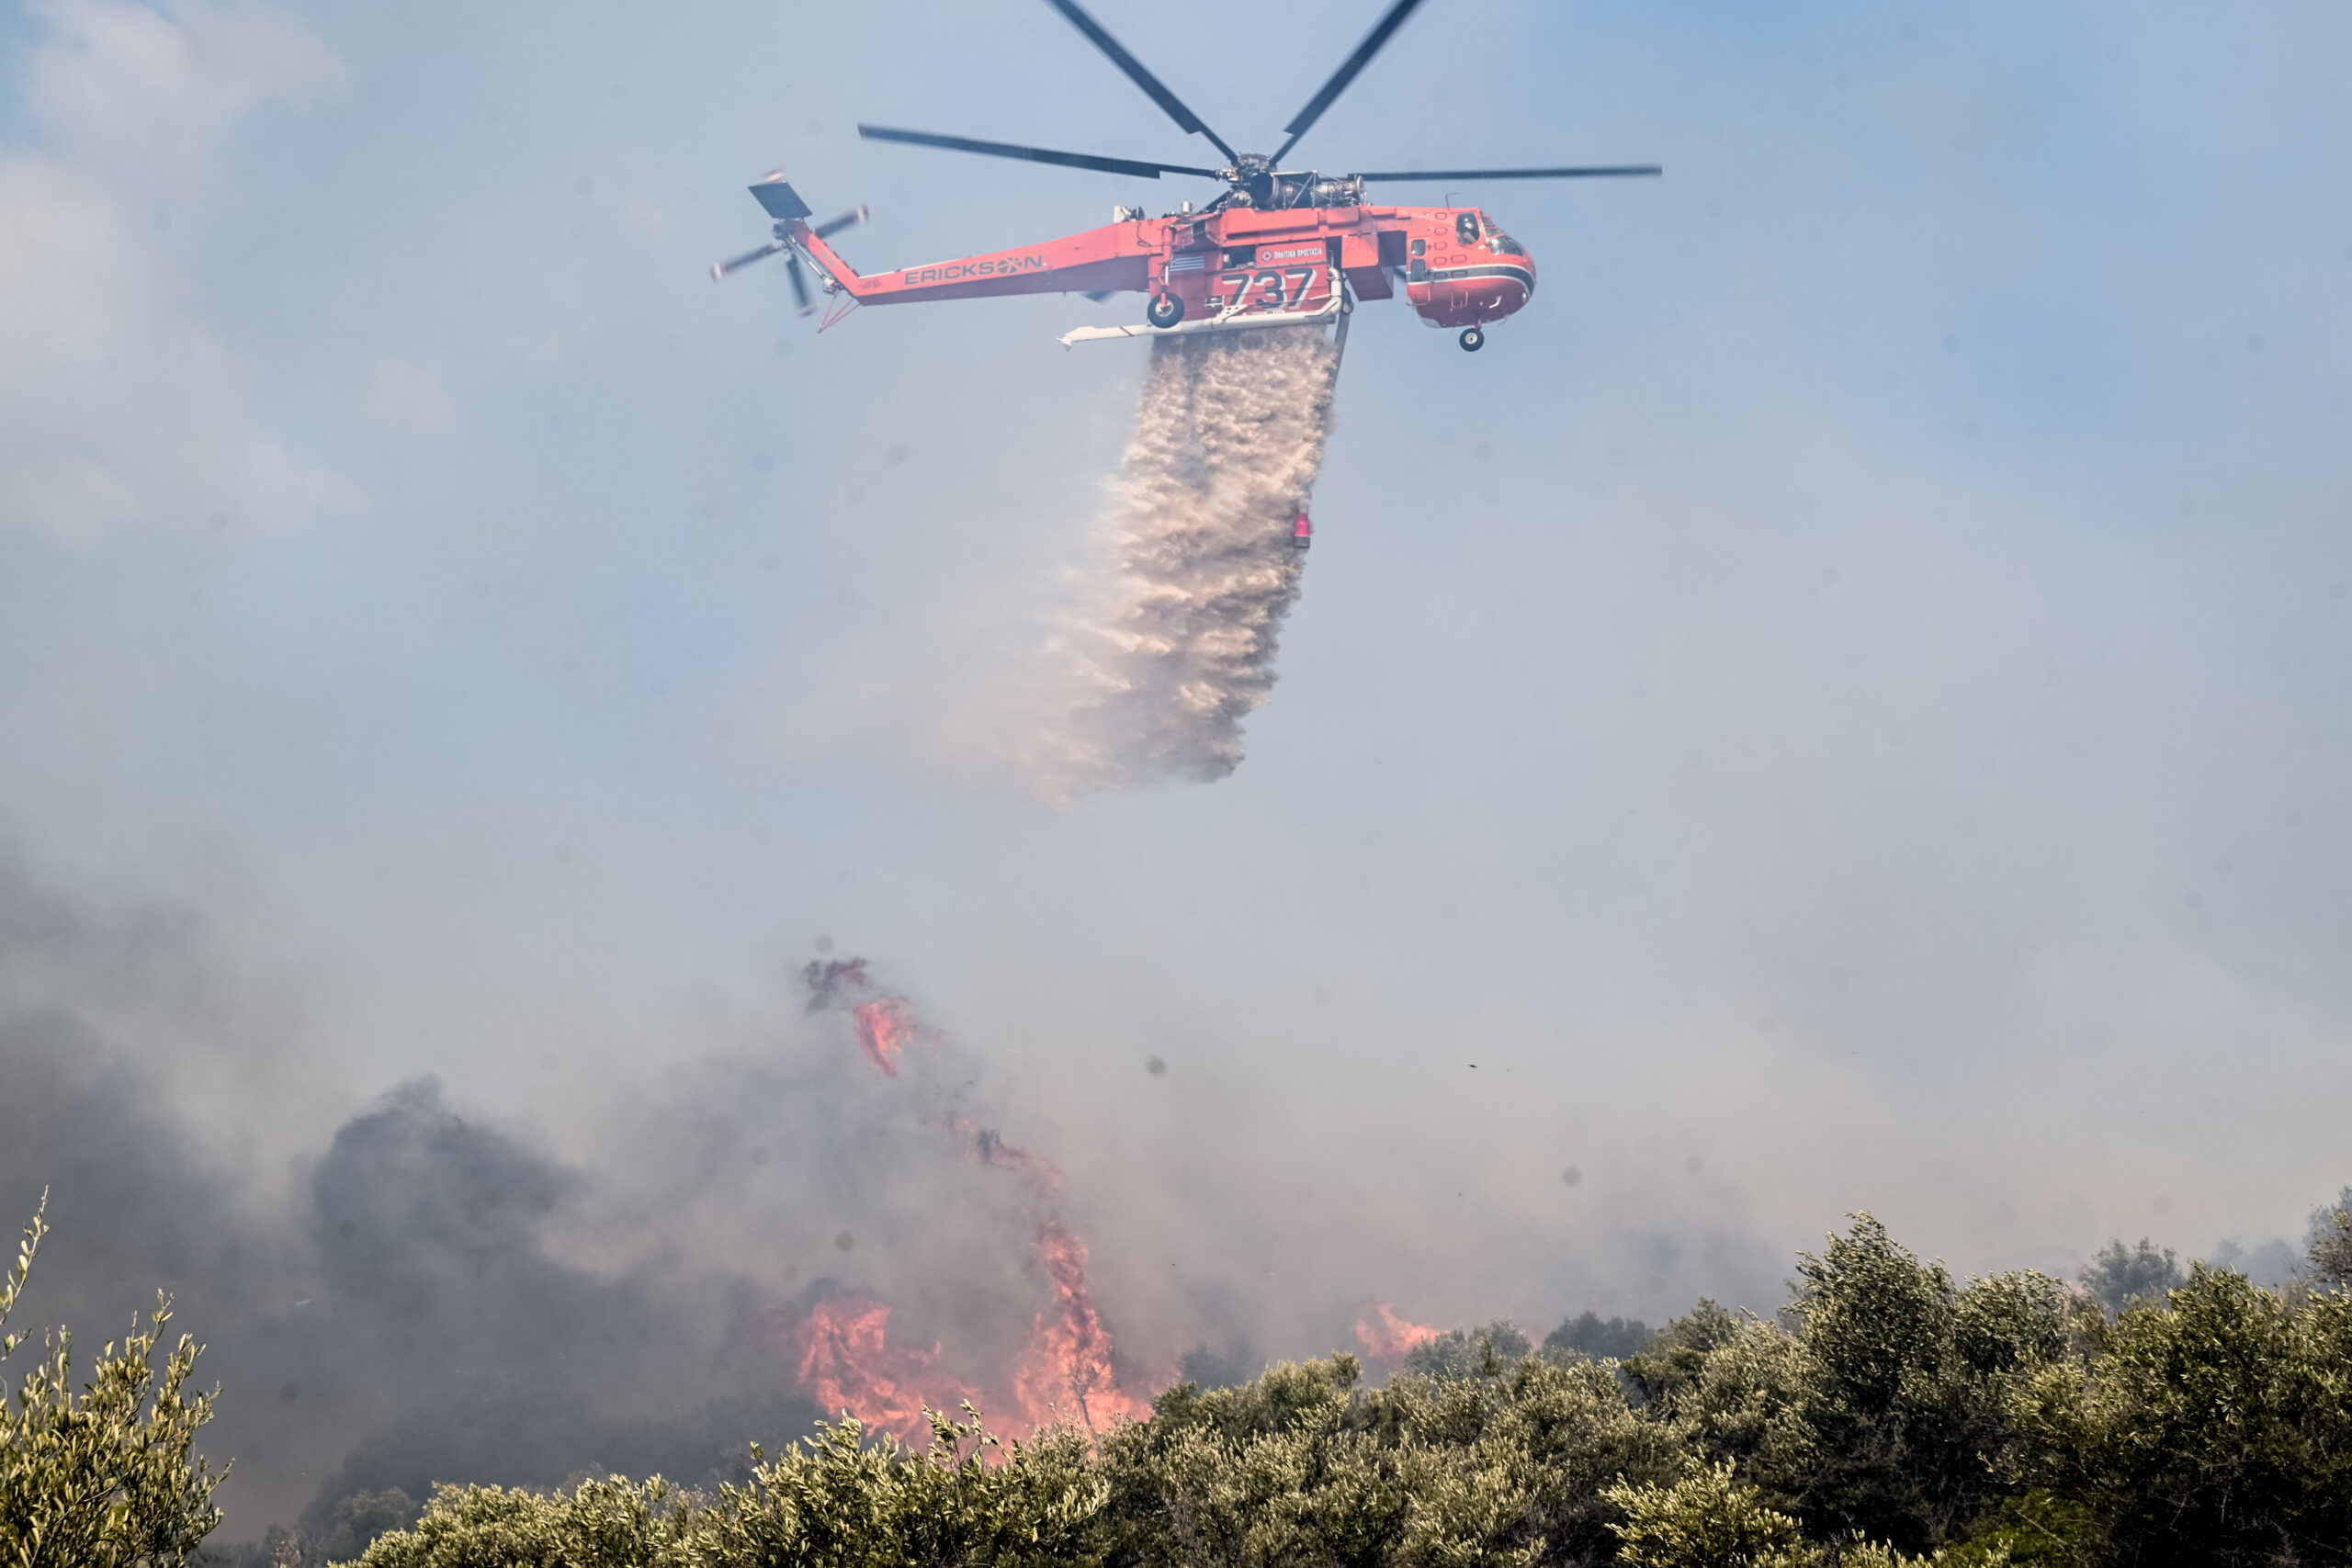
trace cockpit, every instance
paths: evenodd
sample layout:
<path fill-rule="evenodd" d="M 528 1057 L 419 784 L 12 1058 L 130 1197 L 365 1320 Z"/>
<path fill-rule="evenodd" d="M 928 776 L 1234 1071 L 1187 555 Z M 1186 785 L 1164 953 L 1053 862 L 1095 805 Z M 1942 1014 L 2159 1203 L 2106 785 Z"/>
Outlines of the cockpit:
<path fill-rule="evenodd" d="M 1492 254 L 1505 255 L 1527 255 L 1525 249 L 1503 231 L 1491 217 L 1481 211 L 1475 214 L 1464 214 L 1461 227 L 1466 227 L 1473 221 L 1484 230 L 1486 248 Z M 1460 237 L 1466 243 L 1475 241 L 1476 234 L 1464 234 Z"/>

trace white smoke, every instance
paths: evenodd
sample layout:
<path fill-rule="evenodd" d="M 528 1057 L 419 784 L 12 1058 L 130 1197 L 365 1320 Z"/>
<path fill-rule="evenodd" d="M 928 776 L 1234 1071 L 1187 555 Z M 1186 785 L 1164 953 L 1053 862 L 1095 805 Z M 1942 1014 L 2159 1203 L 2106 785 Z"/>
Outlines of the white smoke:
<path fill-rule="evenodd" d="M 1305 553 L 1292 547 L 1293 521 L 1306 508 L 1329 434 L 1336 360 L 1332 343 L 1318 330 L 1280 329 L 1168 337 L 1154 341 L 1134 428 L 1100 533 L 1102 569 L 1058 646 L 1073 661 L 1082 693 L 1053 725 L 1031 760 L 1040 787 L 1061 797 L 1174 778 L 1212 781 L 1232 773 L 1244 757 L 1240 722 L 1271 695 L 1278 629 L 1298 594 Z"/>

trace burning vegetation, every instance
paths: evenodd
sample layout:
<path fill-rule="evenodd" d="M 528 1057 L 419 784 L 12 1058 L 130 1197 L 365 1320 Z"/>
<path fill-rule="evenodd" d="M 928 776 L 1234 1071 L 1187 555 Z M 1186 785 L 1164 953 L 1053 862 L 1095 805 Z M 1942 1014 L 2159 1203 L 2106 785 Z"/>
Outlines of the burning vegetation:
<path fill-rule="evenodd" d="M 928 1411 L 952 1411 L 966 1404 L 1006 1414 L 1022 1429 L 1066 1426 L 1094 1435 L 1149 1414 L 1148 1401 L 1123 1389 L 1112 1335 L 1091 1297 L 1086 1242 L 1049 1207 L 1063 1180 L 1058 1167 L 952 1108 L 938 1116 L 939 1130 L 967 1163 L 1013 1178 L 1035 1229 L 1030 1261 L 1046 1290 L 1023 1346 L 1010 1366 L 981 1371 L 969 1382 L 946 1367 L 940 1345 L 926 1350 L 889 1339 L 890 1304 L 867 1296 L 842 1295 L 817 1302 L 793 1333 L 802 1383 L 825 1412 L 920 1447 L 931 1430 Z M 812 963 L 805 972 L 811 1012 L 846 1011 L 864 1058 L 894 1080 L 909 1043 L 940 1036 L 921 1028 L 907 999 L 877 990 L 864 958 Z"/>
<path fill-rule="evenodd" d="M 1276 1366 L 1238 1388 L 1169 1387 L 1148 1410 L 1084 1378 L 1107 1367 L 1108 1344 L 1085 1301 L 1082 1246 L 1047 1221 L 1042 1259 L 1061 1305 L 1039 1315 L 1043 1400 L 1058 1420 L 1029 1439 L 1000 1443 L 978 1423 L 922 1413 L 911 1442 L 899 1442 L 915 1384 L 940 1375 L 924 1354 L 888 1347 L 885 1304 L 840 1297 L 804 1324 L 805 1375 L 880 1419 L 845 1420 L 706 1491 L 612 1478 L 540 1493 L 446 1486 L 414 1524 L 368 1545 L 363 1568 L 439 1568 L 457 1562 L 594 1562 L 629 1568 L 993 1562 L 1030 1568 L 1191 1568 L 1204 1562 L 1297 1564 L 1297 1568 L 1423 1568 L 1438 1563 L 1656 1568 L 1991 1568 L 2022 1562 L 2269 1564 L 2341 1561 L 2352 1544 L 2352 1210 L 2338 1209 L 2313 1241 L 2309 1278 L 2278 1291 L 2201 1264 L 2163 1296 L 2109 1314 L 2091 1292 L 2028 1270 L 1960 1281 L 1900 1246 L 1868 1214 L 1798 1263 L 1794 1299 L 1774 1318 L 1701 1303 L 1623 1359 L 1593 1359 L 1571 1344 L 1639 1326 L 1573 1318 L 1539 1350 L 1506 1324 L 1419 1338 L 1385 1386 L 1366 1388 L 1354 1356 Z M 1379 1314 L 1392 1341 L 1417 1326 Z"/>
<path fill-rule="evenodd" d="M 816 1303 L 794 1332 L 799 1379 L 823 1411 L 853 1415 L 865 1428 L 917 1442 L 928 1427 L 927 1409 L 953 1409 L 980 1397 L 978 1391 L 958 1382 L 941 1371 L 937 1346 L 929 1351 L 887 1341 L 889 1304 L 868 1297 L 842 1295 Z"/>
<path fill-rule="evenodd" d="M 1369 1313 L 1356 1323 L 1354 1333 L 1366 1357 L 1375 1362 L 1389 1362 L 1400 1359 L 1416 1348 L 1437 1339 L 1437 1329 L 1399 1318 L 1386 1303 L 1375 1302 Z"/>
<path fill-rule="evenodd" d="M 435 1085 L 409 1085 L 343 1127 L 315 1164 L 308 1212 L 320 1272 L 243 1352 L 191 1302 L 223 1383 L 219 1427 L 187 1346 L 144 1337 L 103 1352 L 88 1383 L 59 1350 L 15 1366 L 0 1423 L 0 1546 L 17 1556 L 37 1527 L 49 1562 L 164 1561 L 211 1529 L 213 1492 L 193 1438 L 250 1460 L 273 1434 L 322 1469 L 299 1530 L 203 1552 L 219 1568 L 426 1568 L 517 1561 L 658 1568 L 940 1562 L 1082 1568 L 1191 1568 L 1209 1561 L 1338 1568 L 1690 1563 L 1677 1542 L 1730 1538 L 1751 1563 L 2026 1562 L 2329 1562 L 2352 1551 L 2352 1190 L 2316 1219 L 2301 1273 L 2277 1284 L 2119 1242 L 2075 1284 L 2024 1270 L 1957 1280 L 1863 1216 L 1796 1267 L 1792 1298 L 1761 1317 L 1703 1302 L 1660 1331 L 1585 1312 L 1535 1345 L 1506 1321 L 1441 1331 L 1375 1300 L 1328 1321 L 1363 1352 L 1287 1364 L 1196 1355 L 1183 1382 L 1117 1341 L 1123 1299 L 1105 1303 L 1056 1163 L 999 1134 L 948 1038 L 855 959 L 811 965 L 804 987 L 819 1049 L 720 1060 L 630 1109 L 631 1146 L 658 1150 L 669 1190 L 639 1171 L 607 1179 L 668 1215 L 738 1199 L 772 1271 L 578 1267 L 555 1244 L 605 1219 L 579 1174 L 447 1108 Z M 325 1383 L 383 1368 L 374 1427 L 298 1426 Z M 120 1096 L 93 1094 L 75 1137 L 94 1143 L 122 1117 Z M 104 1250 L 107 1224 L 76 1223 L 66 1246 Z M 947 1415 L 969 1402 L 1006 1439 Z M 45 1125 L 12 1122 L 15 1151 Z"/>

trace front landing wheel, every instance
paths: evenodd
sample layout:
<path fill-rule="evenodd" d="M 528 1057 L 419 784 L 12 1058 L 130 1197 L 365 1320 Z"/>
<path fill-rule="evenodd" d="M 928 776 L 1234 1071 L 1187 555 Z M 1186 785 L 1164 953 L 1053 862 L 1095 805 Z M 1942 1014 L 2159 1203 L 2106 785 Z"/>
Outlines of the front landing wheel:
<path fill-rule="evenodd" d="M 1181 298 L 1170 293 L 1162 293 L 1154 297 L 1148 309 L 1148 320 L 1153 327 L 1165 330 L 1173 327 L 1182 320 L 1184 313 L 1184 304 Z"/>
<path fill-rule="evenodd" d="M 1464 329 L 1459 337 L 1460 345 L 1464 351 L 1476 352 L 1484 346 L 1485 335 L 1480 328 L 1473 326 Z"/>

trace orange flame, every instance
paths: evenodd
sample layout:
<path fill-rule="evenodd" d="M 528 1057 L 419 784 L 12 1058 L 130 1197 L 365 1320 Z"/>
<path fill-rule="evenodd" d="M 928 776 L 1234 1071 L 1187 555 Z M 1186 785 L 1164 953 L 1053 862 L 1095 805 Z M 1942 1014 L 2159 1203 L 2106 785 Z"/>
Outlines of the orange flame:
<path fill-rule="evenodd" d="M 851 1009 L 860 1048 L 870 1062 L 888 1077 L 898 1077 L 899 1060 L 907 1043 L 914 1036 L 916 1025 L 911 1013 L 899 998 L 884 997 L 856 1004 Z"/>
<path fill-rule="evenodd" d="M 1082 1238 L 1054 1219 L 1046 1219 L 1038 1231 L 1035 1254 L 1056 1289 L 1056 1310 L 1037 1314 L 1028 1344 L 1014 1370 L 1014 1403 L 1023 1418 L 1034 1427 L 1074 1418 L 1093 1433 L 1122 1420 L 1143 1419 L 1151 1414 L 1148 1404 L 1123 1393 L 1116 1384 L 1111 1337 L 1091 1300 L 1087 1277 L 1088 1250 Z"/>
<path fill-rule="evenodd" d="M 1085 1241 L 1049 1216 L 1037 1230 L 1034 1252 L 1053 1288 L 1054 1304 L 1035 1316 L 1027 1344 L 1011 1371 L 1015 1416 L 1034 1427 L 1062 1421 L 1082 1424 L 1091 1433 L 1149 1415 L 1149 1404 L 1118 1389 L 1111 1337 L 1090 1297 Z M 940 1368 L 938 1348 L 929 1352 L 886 1343 L 888 1304 L 868 1297 L 841 1296 L 818 1304 L 797 1331 L 800 1380 L 830 1413 L 847 1410 L 870 1430 L 893 1432 L 910 1443 L 923 1443 L 930 1436 L 922 1405 L 948 1411 L 978 1394 Z M 967 1159 L 980 1166 L 1015 1172 L 1039 1201 L 1057 1190 L 1063 1173 L 1050 1159 L 1004 1141 L 997 1133 L 951 1111 L 943 1122 Z M 904 1000 L 886 994 L 849 1005 L 861 1053 L 885 1076 L 896 1078 L 906 1045 L 919 1035 L 919 1022 Z M 864 958 L 807 965 L 811 1013 L 841 1007 L 849 994 L 873 990 Z"/>
<path fill-rule="evenodd" d="M 1439 1332 L 1435 1328 L 1399 1318 L 1385 1303 L 1374 1302 L 1373 1312 L 1358 1321 L 1354 1331 L 1368 1358 L 1377 1360 L 1392 1360 L 1403 1358 L 1412 1348 L 1436 1340 Z"/>
<path fill-rule="evenodd" d="M 922 1405 L 953 1413 L 967 1398 L 977 1402 L 977 1393 L 940 1371 L 936 1348 L 929 1352 L 885 1342 L 890 1306 L 870 1298 L 842 1295 L 817 1304 L 797 1332 L 800 1381 L 813 1392 L 827 1420 L 847 1410 L 868 1431 L 892 1433 L 910 1445 L 926 1446 L 932 1438 Z"/>

